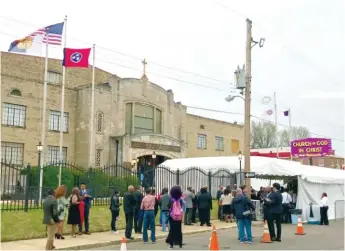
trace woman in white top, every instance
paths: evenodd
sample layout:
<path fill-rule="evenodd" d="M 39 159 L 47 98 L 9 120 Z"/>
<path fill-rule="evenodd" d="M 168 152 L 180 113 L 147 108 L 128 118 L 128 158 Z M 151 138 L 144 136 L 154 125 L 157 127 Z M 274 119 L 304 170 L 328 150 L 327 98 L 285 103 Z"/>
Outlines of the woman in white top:
<path fill-rule="evenodd" d="M 329 225 L 328 216 L 327 211 L 328 213 L 328 198 L 326 193 L 322 193 L 320 205 L 320 214 L 321 218 L 320 221 L 320 225 Z"/>
<path fill-rule="evenodd" d="M 224 218 L 227 223 L 230 219 L 230 222 L 232 222 L 232 210 L 231 206 L 233 198 L 229 189 L 225 189 L 222 195 L 221 194 L 220 202 L 222 206 L 223 210 Z"/>

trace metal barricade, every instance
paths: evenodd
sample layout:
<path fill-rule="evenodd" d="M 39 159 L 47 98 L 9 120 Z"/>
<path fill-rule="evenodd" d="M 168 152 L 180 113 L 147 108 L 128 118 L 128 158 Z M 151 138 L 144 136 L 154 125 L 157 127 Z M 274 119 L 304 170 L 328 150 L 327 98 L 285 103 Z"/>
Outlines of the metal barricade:
<path fill-rule="evenodd" d="M 343 219 L 345 218 L 344 216 L 345 214 L 344 209 L 345 207 L 344 200 L 336 200 L 334 204 L 334 210 L 335 216 L 335 220 L 339 219 Z"/>
<path fill-rule="evenodd" d="M 261 202 L 259 201 L 261 200 L 251 200 L 253 204 L 255 207 L 255 219 L 253 220 L 260 221 L 258 220 L 263 220 L 263 206 Z"/>

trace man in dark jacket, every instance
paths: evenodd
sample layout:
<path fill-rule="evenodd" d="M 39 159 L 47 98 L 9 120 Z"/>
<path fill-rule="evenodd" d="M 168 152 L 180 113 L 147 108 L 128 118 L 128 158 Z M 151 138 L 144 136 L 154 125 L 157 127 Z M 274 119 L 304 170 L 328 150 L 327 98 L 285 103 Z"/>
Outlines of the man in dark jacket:
<path fill-rule="evenodd" d="M 114 191 L 114 193 L 112 197 L 111 198 L 110 208 L 112 217 L 111 218 L 111 229 L 113 233 L 118 233 L 116 225 L 117 219 L 119 216 L 120 208 L 121 204 L 119 200 L 119 193 L 118 191 Z"/>
<path fill-rule="evenodd" d="M 247 236 L 247 240 L 250 244 L 252 242 L 251 221 L 250 216 L 251 218 L 251 210 L 255 210 L 255 208 L 249 199 L 243 193 L 242 189 L 237 189 L 237 194 L 235 198 L 233 199 L 232 204 L 232 209 L 237 221 L 239 233 L 239 238 L 241 243 L 244 243 L 245 239 L 245 231 Z"/>
<path fill-rule="evenodd" d="M 280 184 L 278 183 L 274 183 L 273 186 L 273 192 L 268 196 L 264 199 L 264 203 L 267 205 L 268 209 L 268 226 L 271 238 L 272 241 L 276 241 L 280 242 L 281 240 L 281 216 L 283 211 L 282 206 L 282 196 L 280 192 Z M 277 237 L 275 233 L 274 222 L 275 221 L 276 223 L 277 233 Z"/>
<path fill-rule="evenodd" d="M 201 188 L 200 192 L 197 198 L 197 205 L 199 213 L 200 222 L 200 226 L 204 226 L 205 222 L 207 225 L 207 226 L 211 226 L 210 219 L 210 210 L 212 210 L 212 196 L 207 191 L 207 187 L 202 187 L 204 188 Z"/>
<path fill-rule="evenodd" d="M 142 224 L 143 220 L 141 216 L 142 216 L 140 208 L 143 197 L 143 196 L 140 190 L 141 188 L 142 187 L 138 186 L 134 194 L 135 198 L 134 218 L 134 229 L 135 233 L 141 233 L 142 231 Z"/>
<path fill-rule="evenodd" d="M 59 223 L 59 219 L 58 217 L 59 213 L 57 211 L 57 202 L 54 197 L 55 193 L 55 191 L 53 190 L 49 190 L 48 193 L 48 197 L 44 200 L 43 205 L 43 211 L 44 215 L 43 218 L 43 222 L 46 226 L 47 232 L 47 239 L 46 246 L 45 250 L 51 250 L 55 249 L 54 242 L 55 232 L 56 234 L 57 223 Z"/>
<path fill-rule="evenodd" d="M 128 192 L 125 192 L 123 197 L 124 209 L 126 223 L 125 238 L 129 240 L 133 240 L 134 238 L 132 237 L 133 221 L 135 208 L 136 202 L 134 194 L 134 188 L 133 186 L 129 186 L 128 188 Z"/>
<path fill-rule="evenodd" d="M 221 196 L 223 193 L 223 186 L 221 186 L 223 185 L 219 186 L 219 190 L 217 191 L 216 200 L 217 198 L 218 208 L 218 220 L 221 220 L 222 218 L 222 205 L 220 204 L 220 200 Z"/>

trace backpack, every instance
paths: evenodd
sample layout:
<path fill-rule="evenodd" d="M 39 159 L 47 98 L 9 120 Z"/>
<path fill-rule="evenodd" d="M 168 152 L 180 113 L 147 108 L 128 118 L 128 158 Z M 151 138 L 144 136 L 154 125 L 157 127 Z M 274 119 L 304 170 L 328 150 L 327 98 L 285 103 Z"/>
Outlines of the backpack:
<path fill-rule="evenodd" d="M 183 212 L 182 210 L 180 201 L 173 200 L 173 201 L 172 207 L 170 213 L 171 218 L 175 221 L 180 221 L 182 220 Z"/>

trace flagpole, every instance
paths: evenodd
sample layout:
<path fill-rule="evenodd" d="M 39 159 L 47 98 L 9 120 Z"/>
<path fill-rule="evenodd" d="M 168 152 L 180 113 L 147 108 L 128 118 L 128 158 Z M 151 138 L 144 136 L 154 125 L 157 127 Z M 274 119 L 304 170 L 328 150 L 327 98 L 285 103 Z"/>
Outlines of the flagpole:
<path fill-rule="evenodd" d="M 92 77 L 92 82 L 91 95 L 90 122 L 89 121 L 90 127 L 90 140 L 89 159 L 89 167 L 93 167 L 94 153 L 94 101 L 95 83 L 95 43 L 93 46 L 93 58 Z"/>
<path fill-rule="evenodd" d="M 275 134 L 276 140 L 276 155 L 279 160 L 279 148 L 278 131 L 278 118 L 277 107 L 276 92 L 274 92 L 274 106 L 275 120 L 275 124 L 276 130 Z"/>
<path fill-rule="evenodd" d="M 292 137 L 292 130 L 291 115 L 291 111 L 290 107 L 288 111 L 289 115 L 289 140 L 291 142 L 289 142 L 291 146 Z M 290 161 L 292 161 L 291 147 L 290 145 Z"/>
<path fill-rule="evenodd" d="M 64 114 L 64 103 L 66 75 L 66 68 L 67 67 L 63 66 L 62 81 L 61 94 L 61 98 L 60 107 L 61 105 L 60 112 L 61 110 L 60 119 L 60 134 L 59 155 L 60 159 L 59 172 L 59 186 L 61 186 L 62 172 L 62 164 L 64 160 L 63 151 L 63 137 L 65 121 Z M 67 40 L 66 41 L 67 35 L 67 16 L 65 16 L 64 23 L 64 48 L 66 48 Z"/>
<path fill-rule="evenodd" d="M 45 66 L 44 77 L 44 82 L 43 99 L 42 120 L 41 131 L 41 138 L 42 152 L 40 155 L 40 161 L 39 159 L 40 167 L 40 180 L 39 199 L 39 204 L 42 200 L 42 195 L 43 179 L 43 175 L 44 157 L 46 149 L 45 148 L 45 142 L 46 122 L 46 107 L 47 97 L 48 67 L 48 44 L 49 30 L 46 30 L 46 35 L 47 39 L 46 44 Z"/>

